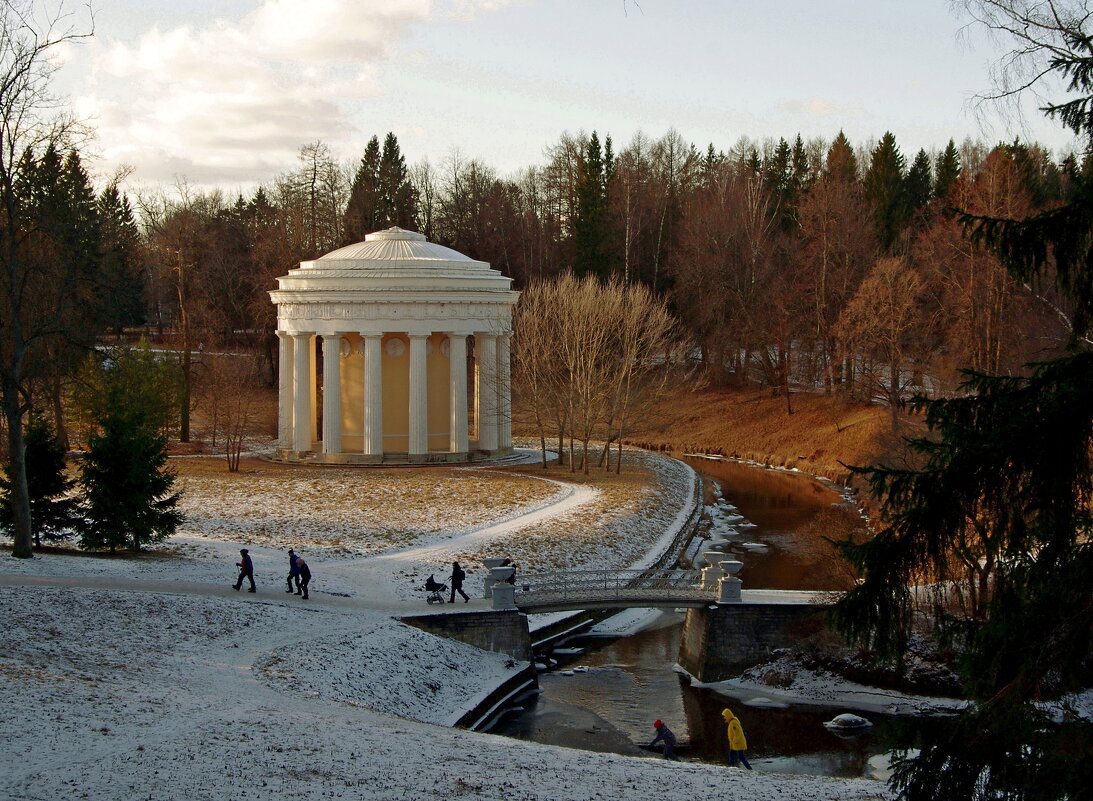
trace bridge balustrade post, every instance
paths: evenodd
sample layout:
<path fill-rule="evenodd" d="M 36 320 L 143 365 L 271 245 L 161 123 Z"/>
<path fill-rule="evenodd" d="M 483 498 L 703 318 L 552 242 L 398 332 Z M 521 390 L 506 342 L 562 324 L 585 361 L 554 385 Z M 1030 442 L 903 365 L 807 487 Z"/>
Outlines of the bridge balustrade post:
<path fill-rule="evenodd" d="M 727 560 L 720 562 L 720 566 L 724 571 L 725 575 L 718 583 L 719 596 L 718 603 L 739 603 L 742 599 L 741 593 L 742 581 L 734 575 L 743 567 L 743 563 L 737 560 Z"/>
<path fill-rule="evenodd" d="M 487 574 L 484 580 L 484 598 L 488 599 L 491 597 L 491 593 L 494 582 L 490 572 L 493 568 L 501 566 L 510 561 L 508 558 L 501 558 L 495 557 L 493 558 L 484 558 L 482 561 L 487 570 Z"/>
<path fill-rule="evenodd" d="M 517 608 L 514 597 L 515 593 L 515 587 L 507 583 L 503 582 L 495 585 L 492 589 L 492 608 L 495 610 L 513 610 Z"/>

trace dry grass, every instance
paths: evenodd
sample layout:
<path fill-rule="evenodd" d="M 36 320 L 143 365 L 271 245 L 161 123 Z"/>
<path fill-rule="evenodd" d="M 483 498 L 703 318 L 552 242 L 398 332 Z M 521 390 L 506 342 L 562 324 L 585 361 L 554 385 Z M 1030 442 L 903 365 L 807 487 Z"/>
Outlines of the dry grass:
<path fill-rule="evenodd" d="M 556 486 L 522 476 L 496 471 L 435 468 L 419 469 L 364 469 L 283 465 L 254 459 L 245 460 L 239 473 L 228 473 L 223 460 L 182 458 L 173 460 L 186 521 L 180 533 L 232 539 L 273 546 L 295 543 L 331 554 L 362 555 L 408 546 L 441 532 L 454 532 L 509 517 L 527 506 L 541 504 L 558 492 Z"/>
<path fill-rule="evenodd" d="M 899 432 L 892 433 L 890 410 L 879 406 L 849 402 L 840 398 L 815 394 L 796 394 L 792 396 L 793 414 L 787 414 L 785 397 L 774 397 L 766 390 L 681 391 L 663 405 L 658 424 L 630 433 L 629 441 L 654 449 L 712 452 L 778 466 L 794 467 L 841 482 L 848 478 L 847 465 L 863 465 L 901 456 L 903 436 L 922 431 L 919 418 L 901 416 Z"/>

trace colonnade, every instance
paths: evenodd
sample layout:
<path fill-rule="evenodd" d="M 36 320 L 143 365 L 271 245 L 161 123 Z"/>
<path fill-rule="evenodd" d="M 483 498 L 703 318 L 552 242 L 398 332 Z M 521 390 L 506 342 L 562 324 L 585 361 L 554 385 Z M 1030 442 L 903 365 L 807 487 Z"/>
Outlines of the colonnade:
<path fill-rule="evenodd" d="M 408 389 L 408 432 L 385 432 L 383 416 L 383 344 L 386 333 L 346 332 L 328 333 L 279 331 L 279 404 L 278 433 L 281 448 L 299 455 L 315 451 L 316 440 L 320 438 L 323 460 L 380 462 L 385 452 L 384 437 L 406 435 L 409 461 L 431 461 L 429 443 L 429 394 L 427 360 L 429 333 L 402 333 L 409 341 Z M 493 454 L 511 449 L 510 335 L 474 332 L 474 391 L 475 449 Z M 444 332 L 448 363 L 448 446 L 446 451 L 431 451 L 441 459 L 466 459 L 472 449 L 468 424 L 468 332 Z M 345 337 L 352 333 L 363 339 L 363 408 L 361 447 L 350 451 L 343 448 L 344 419 L 342 405 L 343 360 L 350 355 Z M 322 421 L 321 437 L 317 436 L 318 404 L 316 337 L 320 337 L 323 366 Z M 387 448 L 386 453 L 404 452 Z"/>

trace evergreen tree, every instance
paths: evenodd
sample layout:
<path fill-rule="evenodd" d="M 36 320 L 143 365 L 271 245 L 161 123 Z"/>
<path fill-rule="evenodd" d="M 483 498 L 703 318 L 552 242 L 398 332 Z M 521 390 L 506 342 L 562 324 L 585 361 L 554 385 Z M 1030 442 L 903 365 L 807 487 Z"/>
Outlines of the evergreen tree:
<path fill-rule="evenodd" d="M 409 174 L 396 137 L 391 131 L 385 137 L 379 163 L 377 176 L 378 180 L 379 206 L 376 222 L 378 229 L 392 225 L 407 229 L 413 229 L 416 218 L 416 197 L 414 189 L 409 179 Z"/>
<path fill-rule="evenodd" d="M 979 703 L 942 730 L 928 734 L 919 754 L 897 762 L 894 781 L 906 799 L 1078 798 L 1093 780 L 1090 761 L 1077 757 L 1093 748 L 1093 732 L 1088 724 L 1058 725 L 1030 702 L 1081 689 L 1088 678 L 1084 665 L 1093 644 L 1088 617 L 1093 609 L 1093 422 L 1088 399 L 1093 395 L 1093 353 L 1083 353 L 1036 367 L 1029 379 L 970 374 L 959 398 L 940 400 L 915 399 L 932 434 L 911 443 L 927 459 L 923 469 L 887 468 L 859 469 L 882 502 L 883 529 L 869 542 L 844 547 L 864 579 L 835 605 L 836 622 L 857 642 L 885 656 L 899 657 L 908 643 L 915 608 L 930 610 L 944 640 L 957 644 L 966 689 Z"/>
<path fill-rule="evenodd" d="M 826 153 L 825 176 L 834 177 L 849 182 L 858 181 L 858 168 L 857 159 L 853 149 L 841 129 Z"/>
<path fill-rule="evenodd" d="M 98 211 L 102 229 L 102 257 L 101 276 L 102 296 L 106 303 L 107 324 L 119 336 L 123 327 L 143 324 L 145 320 L 145 263 L 143 246 L 128 198 L 121 194 L 115 182 L 103 189 L 98 199 Z"/>
<path fill-rule="evenodd" d="M 177 384 L 176 368 L 171 362 L 159 362 L 148 349 L 115 348 L 108 365 L 92 364 L 89 369 L 90 382 L 81 400 L 84 408 L 91 412 L 99 430 L 88 439 L 88 451 L 81 464 L 79 481 L 85 495 L 79 528 L 81 548 L 130 548 L 139 551 L 144 545 L 162 540 L 172 535 L 184 518 L 177 508 L 179 495 L 171 492 L 175 477 L 167 467 L 167 439 L 164 433 L 171 419 L 171 386 Z"/>
<path fill-rule="evenodd" d="M 924 149 L 920 149 L 916 156 L 908 173 L 906 181 L 907 201 L 909 210 L 913 211 L 923 208 L 930 200 L 933 194 L 932 183 L 932 173 L 930 161 Z"/>
<path fill-rule="evenodd" d="M 811 181 L 807 154 L 800 133 L 795 139 L 791 155 L 790 181 L 792 204 L 795 209 L 801 195 L 809 188 Z"/>
<path fill-rule="evenodd" d="M 945 149 L 937 158 L 935 169 L 935 177 L 933 191 L 934 197 L 944 201 L 948 200 L 949 193 L 960 174 L 961 168 L 959 154 L 952 138 L 950 139 Z"/>
<path fill-rule="evenodd" d="M 874 205 L 878 241 L 885 252 L 893 252 L 908 211 L 907 194 L 904 171 L 904 159 L 891 132 L 886 132 L 872 153 L 869 167 L 864 178 L 865 192 Z"/>
<path fill-rule="evenodd" d="M 381 154 L 378 136 L 373 136 L 368 142 L 355 175 L 343 220 L 343 241 L 347 244 L 363 241 L 366 235 L 380 229 L 382 196 L 380 181 L 380 170 Z"/>
<path fill-rule="evenodd" d="M 758 150 L 753 146 L 749 151 L 748 157 L 745 164 L 745 171 L 748 177 L 761 177 L 763 173 L 763 168 L 761 159 Z"/>
<path fill-rule="evenodd" d="M 33 538 L 35 547 L 40 547 L 43 540 L 60 540 L 71 536 L 76 523 L 76 501 L 67 495 L 76 482 L 66 476 L 65 450 L 45 417 L 36 411 L 29 415 L 26 431 L 26 475 L 29 492 Z M 6 476 L 0 479 L 0 527 L 9 532 L 12 524 L 11 480 Z"/>
<path fill-rule="evenodd" d="M 574 273 L 579 276 L 590 274 L 606 277 L 610 271 L 610 266 L 607 262 L 607 191 L 603 156 L 598 136 L 594 130 L 587 143 L 578 179 L 576 217 L 574 224 Z"/>
<path fill-rule="evenodd" d="M 1093 729 L 1088 722 L 1052 719 L 1040 702 L 1088 685 L 1093 587 L 1093 363 L 1086 336 L 1093 317 L 1093 185 L 1088 174 L 1075 175 L 1069 202 L 1027 219 L 1005 219 L 963 214 L 960 220 L 973 237 L 1001 258 L 1018 281 L 1035 281 L 1051 276 L 1070 305 L 1073 354 L 1031 367 L 1029 377 L 994 377 L 972 373 L 958 398 L 918 401 L 933 435 L 913 443 L 927 461 L 921 470 L 874 468 L 863 471 L 881 499 L 885 526 L 873 541 L 846 550 L 864 573 L 863 581 L 836 606 L 836 619 L 853 638 L 890 654 L 898 652 L 907 639 L 917 587 L 932 593 L 934 623 L 962 648 L 961 672 L 976 703 L 943 729 L 925 733 L 919 751 L 897 761 L 892 781 L 906 801 L 945 799 L 1054 801 L 1087 797 L 1093 782 Z M 1045 108 L 1083 139 L 1086 152 L 1093 151 L 1093 64 L 1083 7 L 1065 2 L 1044 4 L 966 0 L 966 5 L 980 23 L 1013 39 L 1007 74 L 1036 75 L 1018 93 L 1046 75 L 1064 79 L 1071 99 Z M 974 593 L 978 616 L 961 615 L 951 606 Z M 978 583 L 967 580 L 986 565 L 991 573 Z"/>

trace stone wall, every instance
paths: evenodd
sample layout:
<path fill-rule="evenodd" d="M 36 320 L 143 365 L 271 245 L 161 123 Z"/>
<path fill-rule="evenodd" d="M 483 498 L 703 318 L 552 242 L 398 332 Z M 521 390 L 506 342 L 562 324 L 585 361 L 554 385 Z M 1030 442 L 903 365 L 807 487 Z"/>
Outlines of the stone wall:
<path fill-rule="evenodd" d="M 688 610 L 683 624 L 678 662 L 688 672 L 701 682 L 715 682 L 735 676 L 744 669 L 766 660 L 774 649 L 789 646 L 814 627 L 827 607 L 807 604 L 733 603 Z"/>
<path fill-rule="evenodd" d="M 532 649 L 526 615 L 514 610 L 510 611 L 481 611 L 411 616 L 400 618 L 403 622 L 434 634 L 469 644 L 484 650 L 506 654 L 520 661 L 532 661 Z"/>

